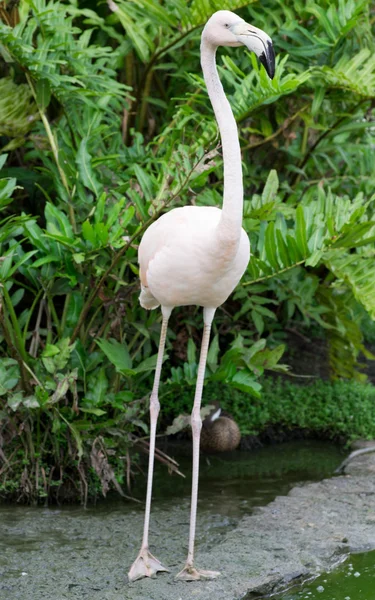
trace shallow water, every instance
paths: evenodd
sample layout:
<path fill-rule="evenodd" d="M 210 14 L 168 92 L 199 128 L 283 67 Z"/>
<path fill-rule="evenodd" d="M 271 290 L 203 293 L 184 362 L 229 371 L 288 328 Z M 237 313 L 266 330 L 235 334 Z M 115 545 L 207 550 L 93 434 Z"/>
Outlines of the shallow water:
<path fill-rule="evenodd" d="M 297 590 L 293 590 L 283 595 L 273 596 L 273 600 L 374 600 L 375 596 L 375 552 L 371 552 L 364 554 L 352 555 L 341 567 L 329 574 L 325 574 L 316 579 L 312 582 L 301 587 Z"/>
<path fill-rule="evenodd" d="M 11 505 L 0 506 L 0 600 L 17 599 L 34 600 L 51 599 L 50 585 L 54 585 L 68 591 L 57 598 L 100 598 L 100 588 L 104 571 L 110 589 L 116 590 L 118 574 L 125 580 L 127 566 L 140 543 L 144 506 L 112 497 L 86 509 L 79 506 L 40 508 Z M 278 495 L 284 495 L 299 482 L 314 481 L 331 476 L 344 457 L 341 448 L 328 443 L 304 441 L 269 447 L 253 452 L 238 452 L 201 459 L 200 488 L 198 513 L 197 548 L 200 552 L 211 551 L 238 522 L 245 515 L 251 513 L 254 507 L 268 504 Z M 160 548 L 169 565 L 180 564 L 184 561 L 189 515 L 191 477 L 189 456 L 180 458 L 173 452 L 187 478 L 169 476 L 165 466 L 156 464 L 154 495 L 151 519 L 151 536 L 153 544 Z M 133 491 L 134 496 L 144 500 L 145 480 L 139 475 L 137 487 Z M 87 587 L 87 596 L 83 594 L 82 581 Z M 120 559 L 121 568 L 114 565 Z"/>
<path fill-rule="evenodd" d="M 333 475 L 335 469 L 344 460 L 343 448 L 327 442 L 313 441 L 295 441 L 288 443 L 270 446 L 252 452 L 238 451 L 226 454 L 210 455 L 202 455 L 200 463 L 199 498 L 200 510 L 214 512 L 218 511 L 236 519 L 251 511 L 251 507 L 264 505 L 270 502 L 278 495 L 285 495 L 296 484 L 308 481 L 317 481 Z M 153 493 L 154 502 L 161 507 L 170 503 L 170 498 L 189 498 L 191 491 L 191 458 L 174 453 L 169 449 L 168 453 L 179 462 L 180 470 L 186 475 L 185 479 L 175 475 L 168 477 L 165 466 L 156 465 Z M 143 499 L 145 494 L 145 485 L 139 485 L 133 492 L 137 498 Z"/>
<path fill-rule="evenodd" d="M 215 455 L 202 455 L 200 467 L 199 498 L 199 512 L 205 515 L 205 519 L 212 515 L 225 517 L 223 526 L 234 526 L 243 515 L 250 513 L 253 507 L 268 504 L 278 495 L 286 495 L 291 488 L 306 481 L 317 481 L 333 475 L 335 469 L 344 459 L 343 448 L 327 442 L 309 441 L 294 441 L 285 444 L 266 447 L 252 452 L 235 451 L 231 453 Z M 136 487 L 132 491 L 133 496 L 142 501 L 139 504 L 122 500 L 116 495 L 98 501 L 96 505 L 89 505 L 87 511 L 78 505 L 63 505 L 59 507 L 44 508 L 13 505 L 0 505 L 0 557 L 3 548 L 10 545 L 23 552 L 44 541 L 48 543 L 52 537 L 56 543 L 64 543 L 60 527 L 54 528 L 55 519 L 59 514 L 58 522 L 66 518 L 98 516 L 105 520 L 106 514 L 121 513 L 126 514 L 135 511 L 144 511 L 144 503 L 146 488 L 146 479 L 139 474 Z M 154 478 L 152 507 L 167 511 L 172 506 L 189 504 L 191 491 L 191 458 L 184 453 L 180 455 L 178 449 L 170 453 L 179 463 L 179 468 L 186 478 L 174 474 L 169 475 L 165 466 L 156 461 Z M 43 520 L 50 518 L 51 528 L 39 535 L 35 532 L 25 538 L 25 526 L 29 518 L 32 530 L 32 521 L 43 515 Z M 17 528 L 18 520 L 22 521 L 22 527 Z M 7 525 L 10 529 L 7 534 Z"/>

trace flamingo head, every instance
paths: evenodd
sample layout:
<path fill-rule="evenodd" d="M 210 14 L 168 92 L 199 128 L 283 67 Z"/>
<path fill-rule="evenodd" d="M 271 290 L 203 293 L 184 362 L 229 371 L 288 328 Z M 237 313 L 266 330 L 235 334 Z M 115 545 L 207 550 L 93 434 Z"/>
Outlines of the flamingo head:
<path fill-rule="evenodd" d="M 239 46 L 243 45 L 256 54 L 260 63 L 264 66 L 269 77 L 272 79 L 275 73 L 275 55 L 271 38 L 262 30 L 249 24 L 233 12 L 225 10 L 215 12 L 205 25 L 202 35 L 202 39 L 214 46 Z"/>

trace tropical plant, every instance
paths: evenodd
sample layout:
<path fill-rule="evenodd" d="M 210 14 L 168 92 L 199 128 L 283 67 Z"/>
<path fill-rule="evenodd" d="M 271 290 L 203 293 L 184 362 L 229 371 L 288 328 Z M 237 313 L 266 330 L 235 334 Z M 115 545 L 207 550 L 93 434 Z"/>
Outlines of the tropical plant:
<path fill-rule="evenodd" d="M 371 357 L 364 344 L 361 323 L 374 321 L 375 252 L 373 103 L 375 95 L 375 68 L 370 0 L 236 2 L 151 0 L 94 2 L 23 0 L 16 7 L 13 2 L 0 3 L 0 47 L 3 59 L 1 67 L 0 138 L 2 147 L 0 193 L 1 294 L 0 385 L 1 394 L 0 470 L 5 492 L 18 487 L 23 498 L 39 499 L 73 480 L 83 497 L 101 481 L 103 490 L 130 480 L 131 462 L 129 448 L 148 431 L 144 420 L 160 328 L 159 313 L 143 311 L 138 304 L 137 244 L 146 227 L 169 207 L 189 203 L 221 206 L 222 166 L 217 130 L 199 67 L 199 28 L 216 8 L 230 8 L 271 33 L 278 54 L 276 78 L 271 82 L 252 56 L 226 48 L 219 59 L 219 71 L 237 119 L 243 153 L 245 197 L 244 225 L 251 239 L 252 256 L 247 273 L 232 299 L 220 310 L 209 354 L 207 379 L 229 384 L 259 399 L 263 370 L 286 370 L 279 364 L 285 345 L 284 328 L 291 323 L 301 331 L 314 325 L 328 342 L 332 378 L 361 378 L 360 352 Z M 194 382 L 201 322 L 198 310 L 174 311 L 162 394 L 167 399 Z"/>

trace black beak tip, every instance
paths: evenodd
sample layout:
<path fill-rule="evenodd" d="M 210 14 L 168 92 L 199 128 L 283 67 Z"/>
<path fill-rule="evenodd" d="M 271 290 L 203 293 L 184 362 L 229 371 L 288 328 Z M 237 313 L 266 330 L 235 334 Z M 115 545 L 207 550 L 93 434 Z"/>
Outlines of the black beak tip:
<path fill-rule="evenodd" d="M 275 55 L 272 43 L 268 42 L 266 51 L 261 54 L 259 58 L 260 63 L 264 66 L 267 73 L 271 80 L 274 78 L 275 72 Z"/>

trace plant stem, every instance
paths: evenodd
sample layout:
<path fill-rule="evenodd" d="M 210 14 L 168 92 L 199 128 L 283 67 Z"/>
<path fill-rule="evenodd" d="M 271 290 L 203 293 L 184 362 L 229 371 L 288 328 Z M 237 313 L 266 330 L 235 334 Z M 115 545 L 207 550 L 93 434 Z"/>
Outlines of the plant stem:
<path fill-rule="evenodd" d="M 242 285 L 243 287 L 252 285 L 272 278 L 280 275 L 300 265 L 304 264 L 307 259 L 308 258 L 306 258 L 291 265 L 285 268 L 273 273 L 272 274 L 260 277 L 251 281 L 244 282 Z"/>
<path fill-rule="evenodd" d="M 23 339 L 24 345 L 26 342 L 26 338 L 29 328 L 30 321 L 33 313 L 35 309 L 37 303 L 43 293 L 43 288 L 41 288 L 38 293 L 37 293 L 31 306 L 29 310 L 26 322 L 23 331 Z"/>
<path fill-rule="evenodd" d="M 17 349 L 14 344 L 14 336 L 11 332 L 11 324 L 8 319 L 6 314 L 3 314 L 3 310 L 0 304 L 0 321 L 1 327 L 3 331 L 4 338 L 10 353 L 19 364 L 21 379 L 23 388 L 27 393 L 31 393 L 31 387 L 29 381 L 28 381 L 25 367 L 27 367 L 26 363 L 20 358 L 19 353 Z"/>
<path fill-rule="evenodd" d="M 141 341 L 139 345 L 131 356 L 132 361 L 134 361 L 135 358 L 139 352 L 140 352 L 144 345 L 147 340 L 147 339 L 145 336 Z"/>
<path fill-rule="evenodd" d="M 129 352 L 137 340 L 140 335 L 140 333 L 141 332 L 137 331 L 130 342 L 129 341 L 128 347 Z"/>
<path fill-rule="evenodd" d="M 144 128 L 147 112 L 148 102 L 148 98 L 150 94 L 151 84 L 153 75 L 153 71 L 151 69 L 147 74 L 143 91 L 142 96 L 139 119 L 138 130 L 142 132 Z"/>
<path fill-rule="evenodd" d="M 65 329 L 68 311 L 71 298 L 71 293 L 68 293 L 65 298 L 64 306 L 60 325 L 61 333 L 63 334 Z"/>
<path fill-rule="evenodd" d="M 4 298 L 6 307 L 8 311 L 10 318 L 14 331 L 14 343 L 19 355 L 24 362 L 28 364 L 29 358 L 25 346 L 22 334 L 16 314 L 10 297 L 5 283 L 1 284 L 2 289 L 2 293 Z"/>
<path fill-rule="evenodd" d="M 134 55 L 132 49 L 125 57 L 125 81 L 126 85 L 132 88 L 133 87 L 133 83 L 134 61 Z"/>
<path fill-rule="evenodd" d="M 68 208 L 70 223 L 75 234 L 77 231 L 74 210 L 71 200 L 71 194 L 66 175 L 60 164 L 58 152 L 58 147 L 50 125 L 45 113 L 45 110 L 38 105 L 37 100 L 36 92 L 30 76 L 26 71 L 26 78 L 35 100 L 42 121 L 47 135 L 54 158 L 63 186 L 67 192 L 68 200 Z"/>
<path fill-rule="evenodd" d="M 263 145 L 268 143 L 277 137 L 287 129 L 291 123 L 295 120 L 307 109 L 309 105 L 305 105 L 293 115 L 287 118 L 283 123 L 274 133 L 263 139 L 257 142 L 251 143 L 246 145 L 241 148 L 241 151 L 249 150 L 257 148 Z"/>
<path fill-rule="evenodd" d="M 83 344 L 85 343 L 89 334 L 91 327 L 93 324 L 98 314 L 102 309 L 102 305 L 99 305 L 94 312 L 94 313 L 90 320 L 82 337 L 82 340 L 81 340 Z"/>
<path fill-rule="evenodd" d="M 59 337 L 61 337 L 62 333 L 61 326 L 53 301 L 52 297 L 48 295 L 48 304 L 57 332 Z"/>

